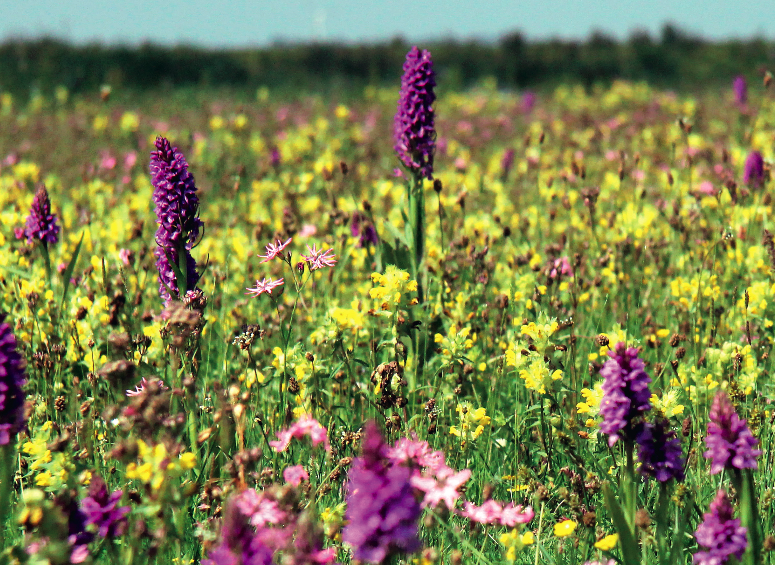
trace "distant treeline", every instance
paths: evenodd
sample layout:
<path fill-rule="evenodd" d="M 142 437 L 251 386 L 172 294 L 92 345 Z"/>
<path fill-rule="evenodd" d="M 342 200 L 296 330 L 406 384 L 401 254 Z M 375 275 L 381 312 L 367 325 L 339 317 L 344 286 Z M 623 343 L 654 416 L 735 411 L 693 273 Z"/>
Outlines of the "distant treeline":
<path fill-rule="evenodd" d="M 402 39 L 376 44 L 348 45 L 329 43 L 276 45 L 264 48 L 217 50 L 188 47 L 163 47 L 150 44 L 134 47 L 93 45 L 75 46 L 58 40 L 47 39 L 36 41 L 11 41 L 0 45 L 0 89 L 24 96 L 35 89 L 46 92 L 61 84 L 73 92 L 96 92 L 103 83 L 129 90 L 146 90 L 194 87 L 253 89 L 261 86 L 288 91 L 331 91 L 371 85 L 394 85 L 400 76 L 405 53 L 411 45 Z M 589 85 L 621 78 L 646 81 L 666 88 L 689 89 L 726 84 L 738 73 L 753 78 L 765 68 L 775 66 L 775 42 L 760 39 L 708 42 L 667 24 L 657 39 L 646 33 L 635 33 L 624 42 L 596 32 L 585 41 L 528 41 L 519 33 L 508 34 L 495 43 L 447 40 L 420 45 L 431 50 L 440 84 L 449 89 L 466 88 L 487 77 L 495 77 L 500 88 L 548 88 L 565 81 Z"/>

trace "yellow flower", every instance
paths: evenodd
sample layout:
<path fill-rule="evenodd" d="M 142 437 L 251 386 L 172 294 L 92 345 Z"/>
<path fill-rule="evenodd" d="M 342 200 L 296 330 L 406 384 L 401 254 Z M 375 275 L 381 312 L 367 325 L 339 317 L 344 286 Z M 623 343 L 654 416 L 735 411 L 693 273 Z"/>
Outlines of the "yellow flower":
<path fill-rule="evenodd" d="M 595 543 L 594 546 L 596 548 L 605 551 L 610 551 L 617 545 L 619 537 L 618 533 L 614 533 L 604 537 Z"/>
<path fill-rule="evenodd" d="M 486 409 L 481 407 L 474 410 L 468 402 L 462 402 L 455 408 L 459 415 L 460 423 L 460 427 L 454 426 L 450 427 L 450 434 L 460 438 L 462 443 L 475 440 L 484 432 L 484 426 L 489 425 L 491 421 L 490 417 L 486 415 Z"/>
<path fill-rule="evenodd" d="M 558 537 L 565 537 L 571 535 L 575 530 L 577 526 L 576 522 L 572 520 L 565 520 L 554 525 L 554 535 Z"/>

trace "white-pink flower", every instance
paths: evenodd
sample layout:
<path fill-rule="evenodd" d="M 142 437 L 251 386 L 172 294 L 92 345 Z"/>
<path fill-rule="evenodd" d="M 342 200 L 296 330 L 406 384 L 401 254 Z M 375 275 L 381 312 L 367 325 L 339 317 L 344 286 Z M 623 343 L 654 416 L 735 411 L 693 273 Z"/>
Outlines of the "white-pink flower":
<path fill-rule="evenodd" d="M 317 249 L 315 244 L 311 247 L 307 245 L 309 256 L 301 255 L 302 258 L 309 263 L 311 272 L 312 271 L 325 267 L 331 267 L 336 264 L 336 259 L 332 249 L 328 249 L 325 251 Z"/>
<path fill-rule="evenodd" d="M 330 446 L 327 435 L 327 430 L 316 420 L 310 416 L 304 415 L 287 429 L 277 432 L 278 440 L 270 441 L 269 445 L 279 452 L 285 451 L 289 445 L 292 438 L 301 439 L 306 436 L 310 437 L 313 447 L 323 443 L 326 450 L 330 451 Z"/>
<path fill-rule="evenodd" d="M 296 465 L 294 466 L 290 466 L 284 469 L 283 473 L 283 477 L 286 483 L 290 484 L 297 487 L 300 483 L 309 479 L 309 475 L 305 470 L 302 465 Z"/>
<path fill-rule="evenodd" d="M 505 526 L 514 527 L 518 524 L 525 524 L 530 522 L 533 518 L 535 514 L 531 506 L 524 507 L 521 505 L 514 506 L 513 502 L 509 504 L 503 508 L 500 519 L 500 523 Z"/>
<path fill-rule="evenodd" d="M 266 246 L 266 255 L 257 255 L 263 260 L 259 263 L 264 263 L 269 261 L 277 257 L 282 255 L 282 251 L 292 242 L 292 237 L 283 243 L 279 238 L 274 244 L 271 243 Z"/>
<path fill-rule="evenodd" d="M 464 510 L 460 512 L 461 515 L 468 518 L 472 521 L 483 524 L 490 524 L 501 521 L 502 509 L 501 504 L 493 500 L 488 500 L 479 507 L 469 502 L 465 502 Z"/>
<path fill-rule="evenodd" d="M 471 475 L 471 470 L 467 469 L 457 472 L 445 465 L 442 466 L 427 476 L 415 476 L 410 478 L 411 485 L 416 488 L 425 493 L 422 506 L 435 508 L 442 501 L 444 501 L 448 509 L 453 510 L 456 502 L 460 495 L 457 489 L 467 481 Z"/>
<path fill-rule="evenodd" d="M 274 282 L 271 278 L 265 278 L 260 281 L 256 281 L 256 288 L 247 288 L 247 294 L 251 294 L 255 297 L 257 297 L 264 293 L 271 295 L 273 289 L 283 284 L 284 280 L 285 279 L 281 278 Z"/>
<path fill-rule="evenodd" d="M 141 382 L 136 386 L 135 390 L 126 390 L 126 395 L 131 397 L 140 395 L 144 392 L 149 383 L 145 377 L 142 377 Z M 157 380 L 156 385 L 162 390 L 168 390 L 168 387 L 164 385 L 163 380 Z"/>
<path fill-rule="evenodd" d="M 427 441 L 419 441 L 414 433 L 411 438 L 400 438 L 393 447 L 388 447 L 387 456 L 394 464 L 401 464 L 410 463 L 434 471 L 445 465 L 445 454 L 441 451 L 432 451 Z"/>

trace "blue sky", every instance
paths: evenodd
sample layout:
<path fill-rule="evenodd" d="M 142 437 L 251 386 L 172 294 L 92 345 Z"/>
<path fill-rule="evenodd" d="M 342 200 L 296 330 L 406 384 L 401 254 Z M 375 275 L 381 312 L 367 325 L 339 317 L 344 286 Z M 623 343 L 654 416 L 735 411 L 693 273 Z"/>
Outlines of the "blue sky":
<path fill-rule="evenodd" d="M 80 43 L 93 41 L 136 44 L 147 40 L 162 44 L 192 44 L 213 47 L 261 46 L 277 41 L 298 42 L 316 39 L 355 42 L 382 41 L 400 35 L 413 43 L 448 37 L 494 39 L 509 31 L 520 30 L 530 39 L 561 38 L 584 38 L 593 30 L 600 30 L 623 39 L 634 29 L 644 29 L 656 36 L 664 22 L 672 22 L 682 28 L 710 39 L 761 37 L 775 40 L 775 2 L 771 0 L 740 0 L 735 2 L 720 0 L 412 0 L 239 0 L 219 2 L 204 0 L 29 0 L 0 0 L 0 41 L 14 37 L 38 37 L 46 34 Z"/>

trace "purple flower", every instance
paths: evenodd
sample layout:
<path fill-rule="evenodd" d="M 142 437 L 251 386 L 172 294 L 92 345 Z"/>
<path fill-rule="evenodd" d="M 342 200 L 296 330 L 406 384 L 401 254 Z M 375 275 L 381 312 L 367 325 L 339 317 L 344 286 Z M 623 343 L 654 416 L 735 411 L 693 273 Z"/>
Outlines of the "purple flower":
<path fill-rule="evenodd" d="M 505 180 L 508 176 L 513 167 L 516 151 L 512 148 L 508 148 L 505 152 L 501 160 L 501 177 Z"/>
<path fill-rule="evenodd" d="M 397 111 L 394 120 L 394 148 L 399 158 L 406 167 L 412 170 L 416 176 L 432 180 L 434 151 L 435 147 L 434 111 L 432 105 L 436 98 L 434 93 L 435 77 L 430 51 L 420 50 L 415 46 L 407 53 L 404 65 Z"/>
<path fill-rule="evenodd" d="M 521 104 L 522 111 L 526 114 L 530 113 L 534 107 L 537 101 L 537 96 L 533 91 L 529 91 L 524 92 L 522 97 Z"/>
<path fill-rule="evenodd" d="M 757 151 L 751 151 L 747 157 L 744 167 L 744 183 L 755 188 L 760 188 L 764 181 L 764 162 L 761 153 Z"/>
<path fill-rule="evenodd" d="M 343 531 L 341 539 L 353 547 L 353 558 L 379 564 L 389 556 L 398 553 L 411 553 L 420 549 L 421 545 L 418 535 L 418 521 L 421 510 L 410 483 L 412 472 L 408 467 L 391 464 L 387 458 L 387 448 L 374 422 L 369 422 L 365 429 L 363 443 L 363 455 L 354 461 L 347 486 L 347 504 L 346 517 L 348 524 Z"/>
<path fill-rule="evenodd" d="M 51 213 L 51 206 L 49 196 L 45 186 L 40 185 L 35 194 L 29 215 L 26 220 L 24 232 L 27 238 L 28 243 L 35 241 L 40 241 L 44 244 L 54 244 L 58 242 L 58 234 L 60 229 L 57 223 L 57 216 Z"/>
<path fill-rule="evenodd" d="M 709 414 L 709 420 L 705 441 L 707 448 L 704 457 L 711 460 L 711 474 L 716 474 L 725 469 L 730 470 L 736 469 L 740 470 L 748 468 L 757 469 L 756 459 L 762 452 L 755 448 L 759 441 L 752 434 L 747 425 L 746 420 L 739 417 L 725 392 L 719 391 L 714 399 Z"/>
<path fill-rule="evenodd" d="M 126 527 L 126 516 L 130 511 L 130 506 L 118 506 L 123 495 L 123 490 L 117 490 L 109 495 L 106 483 L 99 475 L 95 475 L 90 482 L 89 495 L 81 501 L 81 510 L 85 517 L 86 525 L 96 525 L 98 535 L 103 538 L 112 538 L 122 535 Z"/>
<path fill-rule="evenodd" d="M 377 233 L 373 225 L 367 221 L 366 217 L 356 211 L 353 215 L 350 225 L 352 238 L 359 237 L 358 246 L 363 247 L 370 245 L 376 245 L 378 242 L 378 238 Z"/>
<path fill-rule="evenodd" d="M 674 430 L 668 428 L 668 421 L 660 417 L 655 423 L 646 423 L 641 427 L 636 439 L 639 447 L 638 457 L 641 464 L 640 469 L 641 475 L 654 477 L 658 482 L 666 482 L 673 478 L 681 482 L 684 478 L 684 460 L 681 448 L 681 443 Z"/>
<path fill-rule="evenodd" d="M 5 314 L 0 313 L 0 446 L 10 444 L 14 436 L 25 428 L 24 403 L 25 395 L 22 388 L 26 383 L 25 372 L 25 364 L 16 347 L 16 340 L 9 323 L 4 323 Z"/>
<path fill-rule="evenodd" d="M 695 537 L 699 545 L 707 550 L 694 553 L 693 560 L 694 565 L 725 565 L 731 556 L 741 559 L 748 545 L 747 536 L 747 528 L 740 525 L 740 519 L 733 519 L 733 509 L 724 490 L 720 489 L 710 507 L 710 512 L 704 514 L 704 519 L 695 532 Z"/>
<path fill-rule="evenodd" d="M 244 491 L 230 500 L 226 505 L 221 532 L 221 540 L 219 545 L 210 553 L 209 558 L 202 561 L 202 565 L 271 565 L 273 552 L 262 540 L 250 522 L 251 516 L 243 510 L 243 505 L 240 500 L 244 493 L 255 495 L 250 491 Z"/>
<path fill-rule="evenodd" d="M 194 178 L 188 170 L 188 165 L 184 157 L 177 149 L 172 147 L 166 138 L 158 136 L 155 143 L 157 151 L 151 152 L 150 170 L 154 189 L 154 199 L 158 228 L 156 234 L 157 247 L 155 253 L 157 260 L 156 264 L 159 274 L 159 291 L 166 304 L 171 298 L 170 291 L 177 296 L 195 288 L 199 278 L 196 268 L 196 264 L 190 252 L 199 235 L 202 224 L 198 216 L 198 200 Z M 186 288 L 180 288 L 171 262 L 180 266 L 180 253 L 184 254 L 183 261 L 185 266 Z"/>
<path fill-rule="evenodd" d="M 599 372 L 605 379 L 603 386 L 604 395 L 601 404 L 600 413 L 603 420 L 599 428 L 609 436 L 608 445 L 612 446 L 621 438 L 631 443 L 635 438 L 636 432 L 635 420 L 651 408 L 649 385 L 651 379 L 644 370 L 645 364 L 638 356 L 638 348 L 627 348 L 621 341 L 607 354 L 611 357 Z"/>
<path fill-rule="evenodd" d="M 735 77 L 733 83 L 733 87 L 735 98 L 736 103 L 741 106 L 744 106 L 747 102 L 747 84 L 746 80 L 741 74 Z"/>

